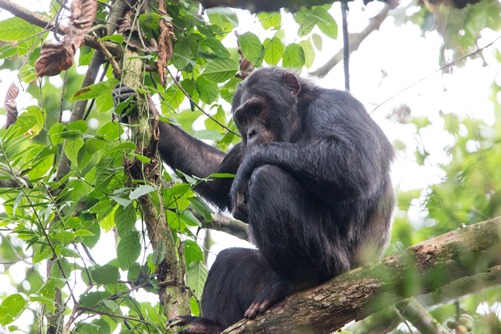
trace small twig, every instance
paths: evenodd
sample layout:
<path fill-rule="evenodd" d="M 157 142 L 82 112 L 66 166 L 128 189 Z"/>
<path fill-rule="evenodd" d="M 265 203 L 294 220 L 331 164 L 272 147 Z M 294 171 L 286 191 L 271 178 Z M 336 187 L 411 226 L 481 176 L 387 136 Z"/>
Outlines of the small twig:
<path fill-rule="evenodd" d="M 200 107 L 184 89 L 178 82 L 169 69 L 168 67 L 167 70 L 169 74 L 173 80 L 176 85 L 181 91 L 187 97 L 191 103 L 205 115 L 217 124 L 229 132 L 239 137 L 240 137 L 240 134 L 233 131 L 226 126 L 221 123 L 216 119 Z"/>
<path fill-rule="evenodd" d="M 388 17 L 388 13 L 391 8 L 389 5 L 385 4 L 382 10 L 377 15 L 370 19 L 369 23 L 362 32 L 358 33 L 350 34 L 349 37 L 350 44 L 349 45 L 350 52 L 356 51 L 364 40 L 374 31 L 378 29 L 381 25 L 383 21 Z M 323 77 L 328 74 L 330 70 L 343 60 L 344 50 L 340 50 L 329 60 L 322 66 L 309 74 L 319 77 Z"/>
<path fill-rule="evenodd" d="M 248 240 L 248 225 L 240 221 L 220 213 L 213 213 L 211 216 L 211 221 L 206 221 L 202 215 L 194 210 L 192 212 L 198 220 L 199 219 L 202 223 L 202 227 L 209 229 L 225 232 L 243 240 Z"/>
<path fill-rule="evenodd" d="M 414 325 L 421 333 L 426 334 L 445 334 L 449 333 L 426 309 L 425 307 L 413 298 L 410 298 L 403 301 L 399 302 L 396 306 L 404 318 Z"/>
<path fill-rule="evenodd" d="M 393 95 L 379 103 L 370 113 L 372 113 L 384 104 L 388 102 L 397 96 L 415 86 L 429 78 L 439 72 L 443 71 L 448 68 L 456 64 L 481 52 L 485 49 L 491 46 L 499 40 L 501 36 L 498 37 L 483 47 L 477 49 L 472 52 L 450 62 L 435 70 L 434 71 L 418 80 L 402 89 Z"/>

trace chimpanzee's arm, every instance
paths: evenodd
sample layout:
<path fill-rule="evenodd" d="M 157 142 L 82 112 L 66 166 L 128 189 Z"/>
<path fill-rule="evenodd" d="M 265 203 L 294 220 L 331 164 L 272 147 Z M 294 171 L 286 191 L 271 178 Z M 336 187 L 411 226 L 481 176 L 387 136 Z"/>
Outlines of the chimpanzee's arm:
<path fill-rule="evenodd" d="M 253 171 L 257 168 L 264 165 L 274 165 L 292 174 L 304 187 L 321 196 L 328 194 L 339 199 L 346 199 L 362 196 L 369 196 L 379 189 L 381 185 L 388 177 L 389 165 L 393 157 L 393 148 L 381 130 L 370 117 L 360 103 L 346 93 L 327 89 L 317 100 L 304 110 L 303 125 L 303 133 L 297 142 L 292 143 L 284 142 L 272 142 L 255 147 L 247 153 L 239 169 L 233 185 L 232 194 L 233 200 L 240 201 L 235 197 L 244 192 Z"/>
<path fill-rule="evenodd" d="M 186 174 L 203 178 L 215 173 L 223 173 L 236 174 L 238 167 L 242 161 L 243 151 L 240 144 L 237 145 L 227 154 L 193 137 L 174 125 L 163 122 L 159 124 L 160 133 L 158 149 L 162 158 L 168 165 L 174 169 L 180 170 Z M 230 194 L 230 190 L 233 180 L 232 178 L 216 178 L 206 181 L 201 181 L 194 189 L 205 198 L 217 206 L 221 209 L 230 208 L 231 204 Z"/>
<path fill-rule="evenodd" d="M 159 122 L 159 135 L 158 149 L 163 161 L 172 168 L 183 172 L 188 175 L 204 178 L 215 173 L 236 173 L 239 165 L 242 159 L 240 146 L 238 145 L 227 154 L 193 137 L 178 127 L 169 123 L 163 122 Z M 205 182 L 200 182 L 194 189 L 207 199 L 222 209 L 229 207 L 230 203 L 229 191 L 232 183 L 232 179 L 215 179 Z M 135 91 L 126 86 L 117 86 L 114 91 L 114 99 L 116 104 L 126 100 L 129 97 L 134 95 Z M 159 113 L 148 95 L 150 112 L 155 113 Z"/>
<path fill-rule="evenodd" d="M 186 174 L 203 178 L 215 173 L 228 173 L 235 174 L 242 159 L 240 145 L 236 146 L 227 154 L 193 137 L 174 125 L 162 121 L 159 125 L 160 134 L 158 148 L 163 161 L 171 167 L 181 171 Z M 194 189 L 208 200 L 222 209 L 228 208 L 231 204 L 229 194 L 233 178 L 215 178 L 211 180 L 200 182 Z"/>

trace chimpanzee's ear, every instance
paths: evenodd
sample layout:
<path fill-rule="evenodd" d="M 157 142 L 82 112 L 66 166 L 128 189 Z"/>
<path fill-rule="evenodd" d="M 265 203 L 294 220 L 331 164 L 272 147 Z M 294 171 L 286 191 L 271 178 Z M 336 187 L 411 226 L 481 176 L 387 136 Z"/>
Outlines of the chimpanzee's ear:
<path fill-rule="evenodd" d="M 286 86 L 291 90 L 292 94 L 297 96 L 299 93 L 301 89 L 301 85 L 297 77 L 294 73 L 287 71 L 285 71 L 283 75 L 283 79 Z"/>

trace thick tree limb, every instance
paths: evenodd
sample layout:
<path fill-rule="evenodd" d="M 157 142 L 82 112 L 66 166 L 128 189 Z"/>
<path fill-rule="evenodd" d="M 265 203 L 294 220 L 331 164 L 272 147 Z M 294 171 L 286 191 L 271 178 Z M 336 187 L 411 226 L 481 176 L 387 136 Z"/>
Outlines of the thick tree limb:
<path fill-rule="evenodd" d="M 352 320 L 360 320 L 376 311 L 410 297 L 432 292 L 465 277 L 481 277 L 501 265 L 501 216 L 494 219 L 480 223 L 433 238 L 411 247 L 400 253 L 386 258 L 377 264 L 356 269 L 337 277 L 325 284 L 289 297 L 255 320 L 251 321 L 244 320 L 228 328 L 224 333 L 255 333 L 302 332 L 327 333 L 336 330 Z M 463 294 L 467 294 L 469 290 L 463 290 Z"/>

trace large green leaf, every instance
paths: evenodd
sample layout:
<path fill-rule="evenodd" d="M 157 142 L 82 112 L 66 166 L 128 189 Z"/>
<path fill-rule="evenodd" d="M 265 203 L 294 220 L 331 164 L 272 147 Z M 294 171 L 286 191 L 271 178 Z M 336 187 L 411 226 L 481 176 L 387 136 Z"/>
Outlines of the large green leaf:
<path fill-rule="evenodd" d="M 194 293 L 196 297 L 200 300 L 203 290 L 205 282 L 207 278 L 207 268 L 202 261 L 196 261 L 191 263 L 188 267 L 187 278 L 187 284 Z"/>
<path fill-rule="evenodd" d="M 32 37 L 38 34 L 42 29 L 22 19 L 17 17 L 13 17 L 2 21 L 0 21 L 0 40 L 5 41 L 18 41 Z"/>
<path fill-rule="evenodd" d="M 0 307 L 0 325 L 6 325 L 12 322 L 17 319 L 26 307 L 27 306 L 27 302 L 22 295 L 18 294 L 12 294 L 4 299 Z"/>
<path fill-rule="evenodd" d="M 311 67 L 314 61 L 315 57 L 315 53 L 313 47 L 310 42 L 309 40 L 303 40 L 299 42 L 299 45 L 303 48 L 305 59 L 305 65 L 308 69 L 309 68 Z"/>
<path fill-rule="evenodd" d="M 218 59 L 213 61 L 208 64 L 203 74 L 208 80 L 218 83 L 223 82 L 234 77 L 238 70 L 238 63 L 232 59 L 226 58 L 228 59 Z"/>
<path fill-rule="evenodd" d="M 118 268 L 109 264 L 108 264 L 101 267 L 99 267 L 91 271 L 92 277 L 96 283 L 101 284 L 107 284 L 116 283 L 120 276 Z"/>
<path fill-rule="evenodd" d="M 312 11 L 316 18 L 316 23 L 318 27 L 326 36 L 336 39 L 338 35 L 338 27 L 336 22 L 333 18 L 327 11 L 324 7 L 317 7 Z"/>
<path fill-rule="evenodd" d="M 273 65 L 277 65 L 278 63 L 282 58 L 285 48 L 282 42 L 279 38 L 275 37 L 271 38 L 273 39 L 266 39 L 263 44 L 264 46 L 265 51 L 264 55 L 264 59 L 268 64 Z"/>
<path fill-rule="evenodd" d="M 78 154 L 79 150 L 83 147 L 84 143 L 83 139 L 80 136 L 76 137 L 67 138 L 64 143 L 64 151 L 66 155 L 71 162 L 76 165 L 78 162 Z"/>
<path fill-rule="evenodd" d="M 264 29 L 274 28 L 275 29 L 279 29 L 281 26 L 282 22 L 282 18 L 281 13 L 277 12 L 261 12 L 257 14 L 257 17 L 261 23 Z"/>
<path fill-rule="evenodd" d="M 264 55 L 264 49 L 258 36 L 251 32 L 246 32 L 238 37 L 238 43 L 240 47 L 242 54 L 245 58 L 256 66 L 260 66 Z"/>
<path fill-rule="evenodd" d="M 139 237 L 139 233 L 132 233 L 121 239 L 118 245 L 117 250 L 117 258 L 121 269 L 126 270 L 132 266 L 138 258 L 141 252 L 141 246 Z"/>
<path fill-rule="evenodd" d="M 285 67 L 299 69 L 305 64 L 305 56 L 303 48 L 299 45 L 295 43 L 289 45 L 286 49 L 284 53 L 282 65 Z"/>
<path fill-rule="evenodd" d="M 114 220 L 117 228 L 117 232 L 119 237 L 123 238 L 130 233 L 134 231 L 134 227 L 136 220 L 136 212 L 133 205 L 129 205 L 124 208 L 124 207 L 120 205 L 115 212 Z"/>
<path fill-rule="evenodd" d="M 150 185 L 141 185 L 135 189 L 130 193 L 129 198 L 132 200 L 137 199 L 142 196 L 147 194 L 155 190 L 156 188 Z"/>

